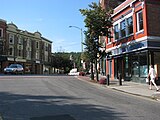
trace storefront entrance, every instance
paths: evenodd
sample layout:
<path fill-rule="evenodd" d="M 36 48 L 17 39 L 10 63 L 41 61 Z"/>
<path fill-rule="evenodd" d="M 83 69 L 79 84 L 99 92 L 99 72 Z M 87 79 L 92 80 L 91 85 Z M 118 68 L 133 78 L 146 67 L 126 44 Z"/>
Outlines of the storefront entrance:
<path fill-rule="evenodd" d="M 126 81 L 132 81 L 141 83 L 145 83 L 145 78 L 147 77 L 149 70 L 149 66 L 152 64 L 156 70 L 158 74 L 158 77 L 160 77 L 160 59 L 159 61 L 160 56 L 160 52 L 150 51 L 139 51 L 141 52 L 137 52 L 123 55 L 123 56 L 116 58 L 114 58 L 114 78 L 117 79 L 120 72 L 122 74 L 122 78 Z"/>
<path fill-rule="evenodd" d="M 114 70 L 114 75 L 115 79 L 117 79 L 119 75 L 120 72 L 122 74 L 122 78 L 126 81 L 132 81 L 136 82 L 145 83 L 145 78 L 147 77 L 149 69 L 149 65 L 154 63 L 155 60 L 154 59 L 153 60 L 154 56 L 153 52 L 144 51 L 133 53 L 122 55 L 124 56 L 119 57 L 114 59 L 114 65 L 115 63 Z M 160 66 L 160 63 L 156 63 L 159 64 Z"/>

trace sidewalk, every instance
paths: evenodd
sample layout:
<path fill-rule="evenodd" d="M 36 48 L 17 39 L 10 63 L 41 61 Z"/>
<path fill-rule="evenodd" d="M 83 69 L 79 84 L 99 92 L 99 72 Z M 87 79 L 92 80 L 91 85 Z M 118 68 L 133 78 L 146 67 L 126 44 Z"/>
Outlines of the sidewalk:
<path fill-rule="evenodd" d="M 122 82 L 122 86 L 119 85 L 119 81 L 117 80 L 110 80 L 110 82 L 109 86 L 105 85 L 102 86 L 104 86 L 108 88 L 116 90 L 127 93 L 134 95 L 139 96 L 145 97 L 157 100 L 158 101 L 160 101 L 160 91 L 158 92 L 156 92 L 156 89 L 153 85 L 152 90 L 149 90 L 149 85 L 145 84 L 139 83 L 128 81 L 124 81 Z M 85 80 L 89 82 L 91 82 L 98 85 L 102 85 L 103 84 L 100 84 L 94 81 L 90 80 L 91 79 L 87 76 L 77 76 L 78 79 Z"/>

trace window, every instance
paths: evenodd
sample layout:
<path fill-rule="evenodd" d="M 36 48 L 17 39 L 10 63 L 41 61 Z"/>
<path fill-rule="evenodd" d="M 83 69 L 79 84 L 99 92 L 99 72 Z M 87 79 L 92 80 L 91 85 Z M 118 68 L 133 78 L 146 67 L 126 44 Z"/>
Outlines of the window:
<path fill-rule="evenodd" d="M 120 27 L 121 31 L 120 29 L 121 33 L 121 37 L 125 37 L 126 35 L 126 23 L 124 19 L 120 24 Z"/>
<path fill-rule="evenodd" d="M 119 39 L 119 30 L 118 25 L 117 23 L 114 27 L 114 35 L 116 40 Z"/>
<path fill-rule="evenodd" d="M 108 38 L 108 43 L 112 42 L 111 41 L 111 29 L 108 29 L 108 35 L 107 40 Z"/>
<path fill-rule="evenodd" d="M 19 46 L 18 51 L 18 56 L 22 56 L 22 46 Z"/>
<path fill-rule="evenodd" d="M 3 30 L 4 29 L 0 28 L 0 37 L 3 37 Z"/>
<path fill-rule="evenodd" d="M 27 42 L 27 46 L 31 46 L 31 41 L 28 37 Z"/>
<path fill-rule="evenodd" d="M 137 14 L 137 32 L 143 30 L 143 16 L 142 11 L 139 11 Z"/>
<path fill-rule="evenodd" d="M 9 55 L 13 55 L 13 48 L 11 46 L 9 49 Z"/>
<path fill-rule="evenodd" d="M 48 45 L 49 44 L 45 43 L 45 51 L 48 51 Z"/>
<path fill-rule="evenodd" d="M 27 55 L 27 59 L 31 59 L 31 51 L 28 50 L 26 54 Z"/>
<path fill-rule="evenodd" d="M 9 43 L 12 44 L 14 43 L 14 35 L 10 34 L 9 37 Z"/>
<path fill-rule="evenodd" d="M 128 30 L 127 28 L 128 32 L 128 36 L 129 35 L 133 33 L 133 19 L 134 18 L 130 17 L 128 18 L 127 19 L 127 26 Z"/>
<path fill-rule="evenodd" d="M 23 44 L 23 40 L 21 36 L 20 36 L 18 40 L 18 43 L 22 45 Z"/>
<path fill-rule="evenodd" d="M 32 49 L 31 46 L 31 42 L 32 40 L 28 38 L 25 40 L 27 40 L 26 53 L 27 59 L 29 59 L 30 61 L 31 57 L 31 53 Z"/>
<path fill-rule="evenodd" d="M 140 55 L 139 53 L 139 58 L 140 72 L 140 77 L 147 77 L 148 73 L 148 68 L 147 61 L 147 57 L 146 53 L 141 53 Z"/>
<path fill-rule="evenodd" d="M 36 59 L 39 59 L 39 52 L 37 50 L 36 55 Z"/>
<path fill-rule="evenodd" d="M 138 54 L 137 56 L 136 54 L 132 56 L 132 76 L 140 77 L 139 76 L 139 67 Z"/>
<path fill-rule="evenodd" d="M 48 53 L 46 51 L 45 56 L 45 61 L 48 62 Z"/>
<path fill-rule="evenodd" d="M 36 42 L 36 47 L 38 50 L 39 46 L 39 42 Z"/>
<path fill-rule="evenodd" d="M 114 29 L 114 36 L 115 40 L 123 38 L 128 36 L 132 34 L 133 32 L 133 19 L 132 14 L 127 14 L 129 15 L 125 16 L 121 19 L 115 22 Z"/>

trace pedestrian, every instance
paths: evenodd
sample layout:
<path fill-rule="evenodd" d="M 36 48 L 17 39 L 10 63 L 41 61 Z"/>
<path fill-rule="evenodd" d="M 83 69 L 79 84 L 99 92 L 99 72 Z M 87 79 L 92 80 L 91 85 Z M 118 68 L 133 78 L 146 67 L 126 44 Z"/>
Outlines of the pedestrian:
<path fill-rule="evenodd" d="M 148 75 L 148 80 L 150 76 L 150 85 L 149 89 L 152 90 L 152 84 L 156 87 L 156 91 L 159 91 L 159 89 L 156 84 L 155 81 L 156 78 L 157 80 L 157 74 L 154 68 L 153 69 L 153 65 L 151 65 L 150 68 Z"/>

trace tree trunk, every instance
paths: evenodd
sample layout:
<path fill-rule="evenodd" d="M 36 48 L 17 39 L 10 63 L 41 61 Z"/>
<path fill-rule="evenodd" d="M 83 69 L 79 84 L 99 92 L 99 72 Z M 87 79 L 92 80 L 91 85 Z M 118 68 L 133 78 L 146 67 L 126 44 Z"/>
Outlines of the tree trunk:
<path fill-rule="evenodd" d="M 91 62 L 91 80 L 94 80 L 94 76 L 93 69 L 93 62 Z"/>
<path fill-rule="evenodd" d="M 98 63 L 96 59 L 95 62 L 95 67 L 96 77 L 96 81 L 99 81 L 98 73 L 97 64 Z"/>

